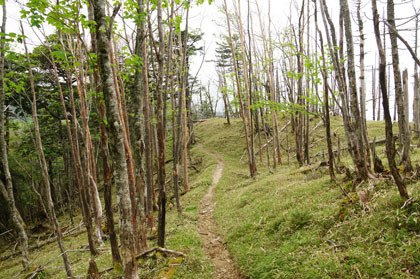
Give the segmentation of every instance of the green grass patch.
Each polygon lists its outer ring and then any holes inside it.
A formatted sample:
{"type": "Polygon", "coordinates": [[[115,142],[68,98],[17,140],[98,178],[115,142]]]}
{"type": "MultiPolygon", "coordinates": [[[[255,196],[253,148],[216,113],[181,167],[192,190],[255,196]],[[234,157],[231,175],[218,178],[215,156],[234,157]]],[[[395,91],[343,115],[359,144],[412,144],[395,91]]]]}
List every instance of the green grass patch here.
{"type": "MultiPolygon", "coordinates": [[[[330,182],[328,172],[324,170],[305,170],[296,168],[294,154],[290,153],[290,165],[277,166],[273,175],[269,173],[264,160],[260,162],[257,156],[259,174],[254,180],[249,177],[241,120],[234,120],[229,128],[222,119],[215,119],[201,123],[195,131],[206,147],[217,152],[224,157],[226,168],[215,192],[217,204],[215,215],[219,230],[243,273],[250,278],[419,278],[420,274],[419,261],[420,247],[418,227],[418,202],[401,210],[403,205],[393,182],[381,180],[362,187],[370,187],[371,197],[365,207],[358,203],[357,195],[354,199],[345,201],[339,187],[330,182]]],[[[311,155],[327,151],[325,141],[324,129],[322,125],[312,133],[311,143],[317,142],[311,150],[311,155]]],[[[340,119],[333,117],[332,129],[338,136],[333,138],[334,149],[337,149],[337,137],[340,137],[342,147],[346,146],[343,126],[340,119]]],[[[384,122],[368,122],[369,139],[381,139],[384,134],[384,122]]],[[[419,182],[408,184],[409,193],[414,199],[418,199],[419,182]]],[[[383,145],[377,145],[377,153],[387,168],[383,145]]],[[[351,160],[345,152],[341,152],[344,165],[351,166],[351,160]]],[[[420,156],[417,149],[412,152],[412,162],[417,162],[420,156]]],[[[289,142],[293,150],[293,135],[289,129],[289,142]]],[[[315,126],[321,119],[313,118],[311,127],[315,126]]],[[[281,144],[285,146],[285,133],[282,133],[281,144]]],[[[339,181],[344,186],[343,176],[339,176],[339,181]]],[[[286,119],[281,119],[280,127],[286,123],[286,119]]],[[[312,160],[323,160],[321,156],[312,160]]],[[[283,151],[283,162],[286,157],[283,151]]]]}

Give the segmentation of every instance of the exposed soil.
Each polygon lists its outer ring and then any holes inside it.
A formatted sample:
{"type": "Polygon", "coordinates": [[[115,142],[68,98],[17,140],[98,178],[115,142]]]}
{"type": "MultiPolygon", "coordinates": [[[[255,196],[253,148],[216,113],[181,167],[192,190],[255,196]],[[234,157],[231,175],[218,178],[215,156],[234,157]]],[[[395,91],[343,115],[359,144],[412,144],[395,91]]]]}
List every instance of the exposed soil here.
{"type": "Polygon", "coordinates": [[[216,158],[218,162],[217,167],[213,175],[212,185],[209,188],[206,194],[200,202],[199,207],[199,233],[201,238],[205,245],[205,254],[212,260],[215,278],[220,279],[241,279],[246,278],[241,275],[239,271],[235,266],[231,256],[227,248],[220,235],[218,235],[215,222],[213,218],[213,213],[215,205],[214,198],[214,190],[222,175],[224,167],[224,161],[222,157],[200,145],[202,149],[211,154],[216,158]]]}

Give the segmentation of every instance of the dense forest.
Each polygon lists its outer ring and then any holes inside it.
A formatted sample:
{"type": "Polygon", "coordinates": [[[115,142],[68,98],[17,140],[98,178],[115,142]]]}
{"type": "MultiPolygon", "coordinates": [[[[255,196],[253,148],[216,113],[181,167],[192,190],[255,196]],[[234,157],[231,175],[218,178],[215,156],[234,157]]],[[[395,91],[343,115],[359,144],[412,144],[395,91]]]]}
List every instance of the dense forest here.
{"type": "Polygon", "coordinates": [[[103,1],[1,0],[0,52],[0,278],[411,278],[420,278],[420,65],[418,40],[420,5],[416,0],[286,0],[143,0],[103,1]],[[205,24],[197,11],[211,11],[205,24]]]}

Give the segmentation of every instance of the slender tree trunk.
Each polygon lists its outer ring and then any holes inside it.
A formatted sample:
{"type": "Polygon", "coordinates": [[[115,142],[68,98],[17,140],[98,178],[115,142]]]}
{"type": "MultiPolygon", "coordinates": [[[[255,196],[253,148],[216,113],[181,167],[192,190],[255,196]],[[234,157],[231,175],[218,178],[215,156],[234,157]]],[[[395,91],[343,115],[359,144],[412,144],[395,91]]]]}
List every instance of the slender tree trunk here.
{"type": "MultiPolygon", "coordinates": [[[[330,121],[329,96],[328,76],[328,72],[325,70],[323,70],[324,88],[324,105],[325,103],[324,111],[325,123],[327,143],[328,153],[328,161],[329,171],[330,177],[332,181],[336,181],[334,170],[334,154],[332,148],[331,134],[330,121]]],[[[315,23],[317,31],[319,34],[320,43],[321,49],[321,53],[322,57],[325,57],[323,37],[321,32],[318,27],[317,18],[317,2],[315,2],[315,23]]],[[[323,69],[326,69],[325,60],[326,59],[322,59],[323,63],[323,69]]]]}
{"type": "Polygon", "coordinates": [[[175,79],[171,78],[171,97],[172,119],[172,133],[173,139],[172,143],[173,163],[173,179],[174,193],[176,201],[177,206],[178,216],[181,217],[182,215],[182,208],[180,203],[179,186],[179,177],[178,172],[179,174],[178,165],[178,160],[177,145],[176,141],[177,137],[177,123],[176,110],[175,91],[174,80],[175,79]]]}
{"type": "Polygon", "coordinates": [[[221,79],[222,87],[222,93],[224,105],[225,115],[227,122],[228,125],[230,125],[230,119],[228,101],[228,93],[226,80],[225,73],[223,72],[221,73],[219,73],[219,78],[221,79]]]}
{"type": "Polygon", "coordinates": [[[240,113],[244,126],[247,153],[248,155],[248,160],[251,178],[256,176],[256,167],[254,164],[252,159],[253,153],[252,148],[251,150],[249,141],[248,120],[245,114],[245,110],[242,95],[242,91],[237,60],[236,57],[236,52],[234,47],[233,42],[230,23],[230,18],[229,13],[227,9],[227,4],[226,0],[224,0],[224,5],[223,9],[226,16],[226,21],[228,26],[229,44],[231,50],[233,61],[235,72],[235,76],[240,108],[240,113]]]}
{"type": "Polygon", "coordinates": [[[369,145],[367,129],[366,116],[366,92],[365,69],[365,46],[364,48],[365,43],[364,26],[363,21],[360,10],[361,8],[361,0],[357,4],[357,13],[359,29],[360,37],[360,78],[359,76],[360,82],[360,108],[362,125],[363,147],[365,150],[365,159],[368,169],[370,169],[371,162],[369,145]]]}
{"type": "MultiPolygon", "coordinates": [[[[166,189],[165,180],[166,176],[165,167],[165,123],[166,121],[165,116],[166,112],[164,103],[167,99],[167,90],[163,90],[164,70],[164,50],[165,48],[162,21],[162,0],[157,0],[157,12],[159,47],[155,49],[158,62],[158,73],[157,78],[158,78],[156,91],[157,95],[157,105],[156,109],[157,117],[157,136],[158,152],[157,156],[158,160],[157,165],[157,182],[159,189],[159,197],[158,234],[157,244],[163,248],[165,245],[165,233],[166,211],[166,189]]],[[[184,141],[184,157],[186,155],[185,150],[187,150],[186,141],[184,141]]],[[[184,125],[187,127],[186,119],[184,117],[184,125]]],[[[153,42],[151,43],[156,44],[152,38],[153,42]]],[[[150,29],[149,32],[153,32],[150,29]]],[[[149,33],[151,37],[152,33],[149,33]]]]}
{"type": "Polygon", "coordinates": [[[3,13],[0,40],[0,155],[2,168],[6,183],[6,187],[0,179],[0,182],[2,190],[6,188],[7,190],[3,195],[6,201],[8,210],[10,214],[10,217],[19,236],[19,240],[22,251],[22,264],[25,271],[29,266],[29,261],[28,238],[24,228],[24,224],[16,207],[15,202],[12,180],[9,168],[8,157],[8,150],[5,138],[5,127],[4,123],[5,99],[6,98],[5,91],[4,73],[5,69],[5,39],[7,14],[6,13],[6,1],[3,1],[2,8],[3,13]]]}
{"type": "MultiPolygon", "coordinates": [[[[348,150],[350,154],[354,164],[356,165],[356,160],[354,152],[355,144],[354,128],[351,122],[350,112],[348,108],[349,107],[348,102],[347,91],[348,91],[342,64],[336,50],[337,45],[337,41],[335,31],[335,26],[331,19],[326,5],[325,0],[320,0],[322,15],[323,20],[326,32],[326,36],[329,50],[330,54],[336,74],[335,76],[341,101],[341,106],[339,106],[341,110],[342,115],[344,124],[344,128],[348,146],[348,150]],[[330,30],[329,32],[328,25],[330,30]]],[[[335,83],[331,81],[331,84],[334,84],[335,89],[335,83]]]]}
{"type": "MultiPolygon", "coordinates": [[[[153,139],[152,132],[152,119],[150,109],[150,103],[149,80],[148,76],[149,70],[149,65],[147,49],[147,37],[146,33],[151,31],[146,31],[146,25],[142,22],[141,33],[139,34],[143,34],[143,38],[141,40],[141,44],[142,52],[140,57],[143,59],[142,78],[144,94],[143,101],[144,129],[144,141],[145,163],[146,185],[147,196],[146,209],[146,213],[149,227],[153,230],[155,229],[153,214],[153,158],[152,151],[153,147],[152,140],[153,139]]],[[[144,13],[144,2],[141,7],[144,13]]]]}
{"type": "Polygon", "coordinates": [[[411,170],[409,167],[405,167],[405,171],[411,172],[413,171],[411,161],[409,154],[411,141],[411,136],[408,117],[409,117],[409,103],[408,82],[408,72],[406,68],[403,72],[403,93],[404,105],[403,107],[405,111],[404,113],[406,116],[406,120],[404,124],[404,128],[406,135],[404,138],[404,146],[408,146],[408,148],[404,148],[402,152],[407,152],[408,154],[403,153],[403,157],[405,157],[408,166],[411,166],[411,170]]]}
{"type": "Polygon", "coordinates": [[[355,148],[354,152],[356,156],[356,168],[358,169],[358,173],[363,180],[367,179],[368,175],[365,153],[363,137],[363,127],[357,123],[362,123],[361,113],[359,109],[355,70],[353,42],[353,37],[351,25],[350,13],[347,0],[340,0],[340,4],[342,11],[345,29],[346,40],[347,46],[347,56],[348,66],[347,71],[349,82],[350,95],[351,101],[350,106],[352,114],[352,118],[354,118],[354,127],[355,135],[356,139],[354,139],[355,144],[355,148]]]}
{"type": "MultiPolygon", "coordinates": [[[[147,249],[146,232],[146,219],[148,210],[147,207],[147,193],[152,191],[147,189],[148,185],[144,178],[144,174],[148,170],[143,170],[143,156],[146,152],[145,139],[145,132],[146,128],[144,116],[144,101],[146,89],[146,82],[149,82],[144,77],[143,67],[139,65],[136,69],[133,89],[135,93],[134,96],[134,135],[135,139],[134,148],[134,159],[136,170],[136,181],[137,203],[137,215],[141,245],[140,250],[143,250],[147,249]]],[[[141,59],[143,59],[143,42],[146,41],[146,27],[144,23],[138,22],[136,25],[135,55],[141,59]]],[[[137,3],[137,12],[139,15],[143,14],[145,7],[144,0],[139,0],[137,3]]],[[[148,145],[149,150],[152,148],[148,145]]]]}
{"type": "Polygon", "coordinates": [[[246,60],[245,42],[244,35],[242,20],[241,11],[241,0],[238,0],[238,13],[240,42],[242,57],[243,76],[245,85],[246,96],[247,106],[248,125],[250,140],[250,161],[252,168],[251,177],[255,177],[257,172],[255,156],[254,149],[255,142],[253,124],[253,120],[251,106],[251,100],[252,102],[251,95],[252,93],[250,89],[250,83],[248,77],[248,64],[246,60]]]}
{"type": "MultiPolygon", "coordinates": [[[[419,126],[420,120],[420,88],[418,70],[418,66],[415,62],[414,65],[414,102],[413,107],[414,129],[414,133],[418,140],[420,137],[420,124],[419,126]]],[[[419,19],[417,16],[416,20],[415,31],[415,54],[417,57],[418,51],[418,35],[419,23],[419,19]]]]}
{"type": "Polygon", "coordinates": [[[380,57],[379,72],[379,76],[380,88],[382,93],[385,124],[386,142],[386,152],[390,169],[395,182],[399,191],[400,195],[404,200],[409,198],[407,190],[403,180],[401,177],[395,162],[395,155],[396,153],[394,139],[393,140],[392,122],[389,109],[388,95],[387,91],[386,72],[386,61],[385,52],[381,42],[379,26],[379,17],[377,9],[376,0],[372,0],[372,8],[374,24],[374,29],[377,46],[379,53],[380,57]]]}
{"type": "MultiPolygon", "coordinates": [[[[55,78],[60,97],[60,99],[66,124],[67,135],[69,140],[73,166],[76,183],[79,191],[79,197],[81,205],[83,220],[87,230],[89,248],[92,255],[96,255],[98,253],[95,246],[92,229],[90,215],[88,208],[88,203],[85,198],[85,188],[82,183],[81,179],[82,175],[80,159],[80,154],[76,145],[78,144],[76,135],[76,140],[73,139],[73,136],[71,131],[70,122],[68,118],[66,106],[58,72],[54,58],[52,55],[52,49],[48,46],[49,52],[52,58],[51,63],[52,64],[55,78]]],[[[69,89],[70,101],[72,110],[74,126],[77,132],[76,114],[74,106],[73,94],[71,80],[72,76],[68,74],[69,80],[69,89]]],[[[59,35],[61,42],[61,32],[59,35]]]]}
{"type": "MultiPolygon", "coordinates": [[[[35,135],[35,140],[41,165],[42,175],[44,182],[45,191],[47,202],[47,207],[50,220],[54,228],[55,233],[57,238],[57,242],[60,249],[64,264],[67,276],[72,277],[72,274],[66,251],[63,245],[62,240],[63,237],[60,225],[57,219],[54,206],[52,199],[51,192],[51,188],[47,164],[44,154],[43,149],[39,127],[36,100],[37,102],[31,63],[26,45],[26,41],[24,38],[24,45],[29,74],[30,85],[32,96],[32,113],[34,125],[35,135]]],[[[21,22],[22,35],[24,35],[24,30],[21,22]]],[[[9,197],[11,194],[9,192],[9,197]]]]}
{"type": "Polygon", "coordinates": [[[404,95],[401,83],[401,74],[399,66],[399,62],[398,45],[396,31],[395,33],[396,28],[394,12],[394,0],[387,0],[387,20],[389,24],[392,28],[389,28],[389,35],[390,35],[394,77],[395,91],[398,113],[398,120],[400,132],[400,138],[403,145],[403,149],[401,161],[401,164],[404,164],[406,172],[412,172],[413,170],[411,163],[409,151],[410,147],[410,137],[408,127],[408,115],[406,114],[406,110],[404,106],[404,95]]]}
{"type": "MultiPolygon", "coordinates": [[[[376,67],[374,66],[372,66],[372,102],[372,120],[375,121],[376,119],[376,97],[377,99],[376,90],[376,67]]],[[[376,65],[376,54],[375,57],[375,64],[373,65],[376,65]]]]}
{"type": "Polygon", "coordinates": [[[96,228],[96,236],[99,243],[101,246],[103,244],[102,235],[102,207],[95,179],[96,175],[93,167],[94,161],[93,151],[88,118],[89,113],[86,98],[86,88],[84,80],[84,70],[82,58],[81,45],[80,38],[75,39],[77,43],[76,45],[77,53],[74,52],[71,44],[69,44],[70,50],[75,58],[76,56],[78,61],[74,61],[74,69],[78,70],[76,77],[76,81],[80,104],[80,113],[82,120],[83,141],[84,153],[85,158],[84,163],[86,170],[85,174],[86,176],[86,186],[88,187],[87,194],[90,198],[88,199],[93,211],[96,228]]]}

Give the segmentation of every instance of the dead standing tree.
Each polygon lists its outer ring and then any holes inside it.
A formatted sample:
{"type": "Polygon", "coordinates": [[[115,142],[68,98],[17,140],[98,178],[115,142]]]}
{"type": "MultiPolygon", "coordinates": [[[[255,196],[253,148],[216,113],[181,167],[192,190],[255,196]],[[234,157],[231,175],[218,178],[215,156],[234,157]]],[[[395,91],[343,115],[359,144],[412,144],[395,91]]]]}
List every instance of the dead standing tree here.
{"type": "Polygon", "coordinates": [[[401,74],[399,66],[399,58],[397,37],[394,8],[394,0],[387,0],[387,21],[390,27],[389,32],[391,43],[392,61],[394,76],[395,91],[398,113],[398,120],[400,135],[400,143],[403,145],[399,147],[402,149],[402,156],[399,164],[404,164],[405,168],[405,172],[412,172],[413,168],[411,162],[409,151],[410,147],[410,133],[408,123],[408,115],[406,111],[404,94],[403,92],[401,74]]]}
{"type": "MultiPolygon", "coordinates": [[[[326,35],[329,49],[336,75],[339,92],[341,99],[341,108],[346,136],[348,145],[348,149],[354,164],[357,170],[357,175],[363,180],[367,179],[369,174],[365,158],[365,150],[363,144],[363,127],[360,126],[361,120],[357,90],[354,59],[354,49],[350,13],[347,0],[340,0],[340,9],[344,27],[344,31],[346,39],[347,55],[347,64],[348,86],[347,84],[345,70],[337,53],[337,43],[334,24],[331,20],[325,0],[320,0],[323,20],[326,31],[326,35]],[[351,92],[349,98],[347,96],[347,91],[351,92]]],[[[343,45],[340,49],[342,51],[343,45]]]]}
{"type": "Polygon", "coordinates": [[[386,145],[386,153],[388,160],[389,166],[393,177],[398,189],[401,197],[405,199],[409,198],[407,190],[403,180],[402,179],[395,162],[395,153],[396,155],[395,145],[393,137],[392,125],[392,121],[389,108],[388,94],[387,90],[386,73],[386,58],[384,49],[381,41],[379,25],[379,15],[377,9],[376,0],[372,0],[372,9],[374,24],[374,29],[377,46],[380,58],[379,71],[379,77],[380,87],[383,99],[383,104],[385,123],[386,145]]]}
{"type": "MultiPolygon", "coordinates": [[[[246,113],[242,94],[242,85],[239,72],[237,60],[237,54],[233,44],[233,41],[231,29],[231,22],[229,12],[227,6],[226,0],[224,0],[223,10],[225,14],[228,28],[228,37],[229,45],[231,49],[233,62],[235,71],[235,75],[237,90],[238,98],[239,96],[240,113],[244,126],[245,135],[246,143],[246,147],[248,158],[250,173],[251,177],[255,177],[257,172],[255,162],[255,156],[253,151],[250,146],[249,134],[254,132],[249,130],[250,114],[246,113]],[[254,160],[252,159],[254,156],[254,160]]],[[[245,77],[248,75],[244,75],[245,77]]]]}

